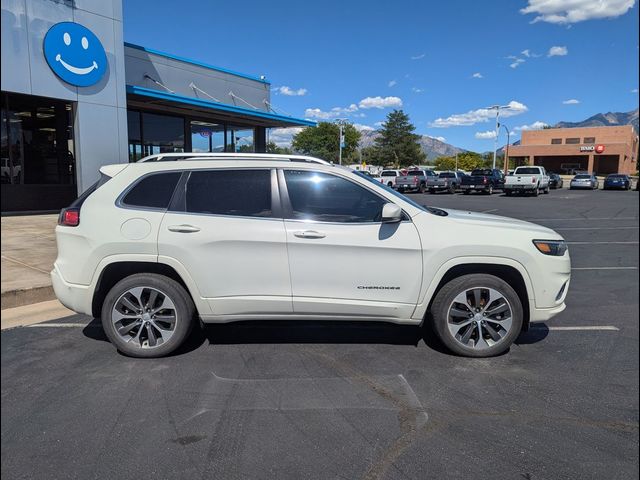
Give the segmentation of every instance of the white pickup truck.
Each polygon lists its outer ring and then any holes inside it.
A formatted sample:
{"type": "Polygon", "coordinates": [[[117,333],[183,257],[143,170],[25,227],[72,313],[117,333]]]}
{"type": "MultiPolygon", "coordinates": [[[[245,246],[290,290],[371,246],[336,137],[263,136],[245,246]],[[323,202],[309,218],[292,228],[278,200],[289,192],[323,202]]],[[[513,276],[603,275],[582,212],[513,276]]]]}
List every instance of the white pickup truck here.
{"type": "Polygon", "coordinates": [[[541,193],[549,194],[549,182],[550,178],[544,167],[538,166],[522,166],[516,168],[513,174],[505,178],[504,190],[507,196],[510,196],[517,193],[530,193],[536,197],[541,193]]]}

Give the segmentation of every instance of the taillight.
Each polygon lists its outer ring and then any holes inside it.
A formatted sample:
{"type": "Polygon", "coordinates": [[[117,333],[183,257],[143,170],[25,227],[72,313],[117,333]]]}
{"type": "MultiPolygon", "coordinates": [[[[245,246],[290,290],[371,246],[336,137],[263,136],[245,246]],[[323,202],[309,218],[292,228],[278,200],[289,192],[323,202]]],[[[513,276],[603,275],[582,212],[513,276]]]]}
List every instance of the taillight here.
{"type": "Polygon", "coordinates": [[[537,182],[537,178],[536,177],[532,177],[531,181],[532,179],[531,183],[535,183],[537,182]]]}
{"type": "Polygon", "coordinates": [[[59,217],[58,224],[64,226],[75,227],[79,225],[80,221],[80,208],[67,208],[62,210],[59,217]]]}
{"type": "Polygon", "coordinates": [[[483,182],[484,184],[488,183],[488,179],[485,177],[484,179],[483,177],[483,182]]]}
{"type": "Polygon", "coordinates": [[[418,183],[418,179],[417,176],[414,176],[413,179],[413,183],[418,183]]]}

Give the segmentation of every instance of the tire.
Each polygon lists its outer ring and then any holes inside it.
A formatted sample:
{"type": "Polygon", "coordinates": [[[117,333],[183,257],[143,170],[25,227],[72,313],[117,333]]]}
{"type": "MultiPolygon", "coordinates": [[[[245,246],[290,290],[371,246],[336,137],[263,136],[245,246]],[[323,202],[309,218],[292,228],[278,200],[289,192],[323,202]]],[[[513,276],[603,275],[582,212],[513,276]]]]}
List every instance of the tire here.
{"type": "Polygon", "coordinates": [[[453,185],[449,188],[449,193],[451,194],[455,194],[456,192],[456,187],[457,186],[453,185]]]}
{"type": "Polygon", "coordinates": [[[426,185],[423,183],[421,183],[418,189],[419,193],[423,194],[426,190],[426,185]]]}
{"type": "Polygon", "coordinates": [[[450,351],[456,354],[469,357],[489,357],[501,354],[507,350],[519,335],[522,328],[524,315],[521,301],[512,287],[500,278],[486,274],[471,274],[456,278],[447,283],[437,294],[431,307],[431,311],[434,330],[441,341],[450,351]],[[480,290],[481,303],[478,307],[494,311],[499,307],[502,311],[498,314],[485,315],[482,311],[475,313],[475,290],[480,290]],[[498,300],[487,300],[489,289],[494,290],[491,294],[492,298],[498,297],[498,300]],[[469,328],[457,327],[456,323],[467,323],[469,328]],[[464,304],[459,304],[455,299],[468,298],[464,304]],[[470,333],[469,329],[473,330],[470,337],[464,343],[464,335],[470,333]],[[483,333],[482,340],[478,338],[478,326],[483,333]],[[506,318],[505,305],[510,315],[511,322],[506,318]],[[473,295],[465,296],[464,292],[472,291],[473,295]],[[500,337],[494,340],[493,333],[500,337]],[[469,319],[468,314],[473,315],[473,320],[469,319]],[[450,313],[455,310],[459,315],[450,313]],[[484,307],[481,306],[484,298],[484,307]]]}
{"type": "Polygon", "coordinates": [[[492,195],[493,193],[493,186],[490,186],[483,192],[488,195],[492,195]]]}
{"type": "Polygon", "coordinates": [[[429,189],[429,194],[435,194],[435,190],[433,189],[429,189]]]}
{"type": "Polygon", "coordinates": [[[141,358],[154,358],[168,355],[180,347],[189,334],[194,323],[195,309],[192,299],[183,287],[177,281],[162,275],[146,273],[132,275],[121,280],[108,292],[103,303],[101,318],[105,333],[113,345],[124,355],[141,358]],[[142,314],[126,306],[145,308],[151,299],[156,308],[142,314]],[[163,321],[156,318],[163,316],[163,321]],[[113,321],[119,317],[123,317],[119,320],[113,321]]]}
{"type": "Polygon", "coordinates": [[[513,194],[514,193],[510,190],[505,190],[505,192],[506,196],[511,197],[513,194]]]}
{"type": "Polygon", "coordinates": [[[549,194],[550,192],[550,188],[547,186],[544,190],[544,194],[549,194]]]}
{"type": "Polygon", "coordinates": [[[540,189],[538,185],[533,191],[532,194],[534,197],[538,197],[540,193],[540,189]]]}
{"type": "Polygon", "coordinates": [[[393,183],[392,182],[388,182],[387,185],[387,186],[391,188],[393,187],[393,183]]]}
{"type": "Polygon", "coordinates": [[[465,195],[469,195],[470,193],[470,191],[468,190],[463,190],[463,194],[465,195]]]}

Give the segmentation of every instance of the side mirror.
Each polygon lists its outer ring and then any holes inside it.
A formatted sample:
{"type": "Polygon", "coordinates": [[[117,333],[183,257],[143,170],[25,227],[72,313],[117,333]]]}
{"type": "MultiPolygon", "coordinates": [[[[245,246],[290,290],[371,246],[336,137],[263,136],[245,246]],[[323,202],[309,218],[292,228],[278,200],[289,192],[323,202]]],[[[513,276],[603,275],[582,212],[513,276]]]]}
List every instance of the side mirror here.
{"type": "Polygon", "coordinates": [[[382,223],[399,223],[402,219],[402,209],[394,203],[387,203],[383,205],[382,212],[382,217],[381,219],[382,223]]]}

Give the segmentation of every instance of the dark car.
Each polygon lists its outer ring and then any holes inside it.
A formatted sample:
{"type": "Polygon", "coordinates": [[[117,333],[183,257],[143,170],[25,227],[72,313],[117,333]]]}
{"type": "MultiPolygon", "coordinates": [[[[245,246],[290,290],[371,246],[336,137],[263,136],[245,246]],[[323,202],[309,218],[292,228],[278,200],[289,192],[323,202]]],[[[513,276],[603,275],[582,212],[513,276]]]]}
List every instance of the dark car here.
{"type": "Polygon", "coordinates": [[[605,178],[603,190],[615,189],[630,190],[631,188],[631,179],[628,175],[622,174],[610,174],[605,178]]]}
{"type": "Polygon", "coordinates": [[[552,189],[559,189],[563,188],[563,180],[561,176],[559,174],[555,173],[549,173],[549,187],[552,189]]]}
{"type": "Polygon", "coordinates": [[[460,188],[464,194],[468,194],[474,191],[479,191],[489,195],[493,193],[494,190],[504,190],[505,177],[501,170],[485,168],[486,169],[476,169],[472,171],[470,175],[462,178],[460,184],[460,188]]]}

